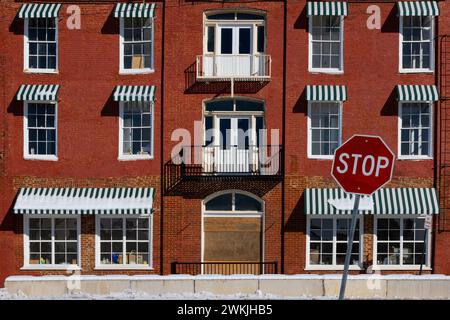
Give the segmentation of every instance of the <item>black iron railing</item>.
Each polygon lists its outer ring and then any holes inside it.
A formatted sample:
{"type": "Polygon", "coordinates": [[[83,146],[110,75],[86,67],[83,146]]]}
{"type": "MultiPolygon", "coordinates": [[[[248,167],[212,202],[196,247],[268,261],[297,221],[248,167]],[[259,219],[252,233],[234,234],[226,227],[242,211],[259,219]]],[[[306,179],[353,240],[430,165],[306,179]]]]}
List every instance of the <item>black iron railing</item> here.
{"type": "Polygon", "coordinates": [[[219,274],[223,275],[242,274],[278,274],[278,267],[277,262],[173,262],[171,265],[171,274],[187,274],[191,275],[208,274],[219,274]]]}

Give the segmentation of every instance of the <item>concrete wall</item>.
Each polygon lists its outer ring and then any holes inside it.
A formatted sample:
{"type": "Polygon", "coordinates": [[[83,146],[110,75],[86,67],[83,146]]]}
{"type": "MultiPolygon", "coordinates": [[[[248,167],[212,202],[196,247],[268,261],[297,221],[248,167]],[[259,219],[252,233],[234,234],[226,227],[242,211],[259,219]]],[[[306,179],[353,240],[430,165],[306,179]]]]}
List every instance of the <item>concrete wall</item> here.
{"type": "MultiPolygon", "coordinates": [[[[102,295],[118,293],[128,290],[154,295],[167,294],[192,294],[207,293],[217,295],[253,294],[258,293],[284,298],[294,297],[301,298],[315,298],[324,297],[332,299],[338,297],[341,277],[340,275],[305,275],[283,276],[173,276],[118,276],[47,276],[43,277],[29,276],[16,276],[8,277],[5,282],[5,287],[10,294],[22,294],[33,297],[47,297],[75,293],[102,295]]],[[[450,277],[439,275],[418,276],[408,275],[392,275],[388,276],[372,275],[349,276],[346,292],[346,298],[363,299],[371,298],[388,299],[450,299],[450,277]]]]}

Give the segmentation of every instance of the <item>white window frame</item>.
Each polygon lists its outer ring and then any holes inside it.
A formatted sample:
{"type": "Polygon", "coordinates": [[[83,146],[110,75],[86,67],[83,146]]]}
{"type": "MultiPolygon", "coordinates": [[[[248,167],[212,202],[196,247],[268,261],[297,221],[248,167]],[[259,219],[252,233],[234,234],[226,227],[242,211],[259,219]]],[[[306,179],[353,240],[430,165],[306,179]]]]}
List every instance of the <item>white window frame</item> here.
{"type": "Polygon", "coordinates": [[[309,27],[308,38],[308,71],[311,73],[316,73],[339,74],[344,74],[344,16],[340,15],[340,68],[314,68],[312,62],[313,58],[312,49],[313,40],[312,36],[313,22],[313,16],[308,18],[309,27]]]}
{"type": "Polygon", "coordinates": [[[403,68],[403,16],[401,16],[399,20],[399,48],[399,73],[434,73],[434,67],[435,69],[434,60],[434,26],[435,20],[433,16],[431,16],[431,36],[430,34],[431,39],[430,44],[431,42],[430,49],[430,68],[426,69],[427,68],[403,68]]]}
{"type": "Polygon", "coordinates": [[[155,25],[154,22],[154,18],[149,18],[151,22],[151,40],[150,38],[151,44],[151,68],[131,69],[125,69],[124,66],[124,18],[120,18],[120,26],[119,49],[119,54],[120,58],[119,65],[119,74],[124,74],[124,75],[128,74],[132,75],[133,74],[147,74],[155,72],[154,61],[154,29],[155,25]]]}
{"type": "Polygon", "coordinates": [[[24,18],[24,52],[23,56],[24,60],[24,73],[58,73],[59,55],[59,50],[58,29],[58,18],[54,18],[55,20],[55,32],[56,54],[56,58],[55,69],[31,68],[29,66],[29,18],[24,18]]]}
{"type": "Polygon", "coordinates": [[[433,107],[434,103],[425,101],[403,101],[405,102],[398,101],[398,129],[397,158],[400,160],[431,160],[434,158],[433,138],[434,124],[433,107]],[[430,125],[429,134],[430,154],[429,156],[423,155],[401,155],[401,144],[402,140],[401,136],[402,122],[402,111],[404,103],[425,103],[429,104],[430,108],[430,125]]]}
{"type": "MultiPolygon", "coordinates": [[[[337,243],[336,236],[336,219],[351,219],[351,215],[308,215],[307,218],[306,248],[305,270],[344,270],[344,265],[336,265],[336,247],[337,243]],[[310,263],[310,246],[311,242],[310,237],[310,219],[333,219],[333,238],[332,242],[333,250],[333,264],[329,265],[316,265],[310,263]]],[[[359,265],[349,264],[349,270],[363,270],[364,246],[364,219],[363,215],[359,215],[359,257],[359,265]]]]}
{"type": "Polygon", "coordinates": [[[144,102],[146,103],[150,103],[150,112],[151,116],[150,127],[151,132],[150,133],[150,139],[151,143],[150,154],[135,154],[137,155],[124,154],[123,149],[123,134],[124,112],[124,106],[125,102],[120,101],[119,104],[119,145],[118,149],[119,153],[118,156],[118,160],[122,161],[133,160],[150,160],[154,158],[154,102],[144,102]]]}
{"type": "Polygon", "coordinates": [[[81,220],[79,215],[64,216],[60,215],[29,215],[25,214],[23,217],[23,235],[24,247],[23,266],[20,270],[81,270],[81,220]],[[77,220],[77,264],[29,264],[30,252],[29,227],[29,220],[33,218],[37,218],[52,219],[52,230],[51,228],[52,236],[51,244],[52,246],[52,259],[54,259],[55,251],[55,238],[54,219],[67,218],[73,218],[77,220]]]}
{"type": "Polygon", "coordinates": [[[313,104],[322,102],[327,103],[337,103],[339,107],[338,126],[339,124],[339,134],[338,138],[339,142],[339,147],[342,143],[342,121],[343,105],[343,101],[308,101],[308,106],[307,129],[307,155],[309,159],[313,159],[332,160],[334,157],[334,155],[316,155],[312,154],[312,136],[311,113],[311,109],[313,104]]]}
{"type": "MultiPolygon", "coordinates": [[[[403,265],[403,219],[409,219],[413,218],[426,219],[419,215],[411,216],[413,215],[394,215],[389,218],[396,219],[400,219],[400,225],[401,229],[400,238],[400,265],[379,265],[377,262],[377,248],[378,244],[377,237],[377,232],[378,218],[388,218],[386,216],[374,217],[373,247],[373,251],[372,255],[373,259],[373,270],[419,270],[421,265],[403,265]]],[[[431,249],[432,229],[426,229],[428,233],[427,240],[426,264],[423,265],[422,269],[428,271],[432,270],[431,265],[431,249]]]]}
{"type": "Polygon", "coordinates": [[[139,215],[101,215],[103,216],[96,215],[95,220],[95,270],[154,270],[153,265],[153,252],[154,254],[153,245],[153,214],[143,214],[139,215]],[[123,236],[122,240],[123,248],[123,257],[126,253],[126,246],[124,245],[126,242],[126,233],[125,222],[127,218],[136,218],[149,219],[149,244],[148,242],[149,250],[149,258],[148,265],[138,264],[102,264],[101,261],[100,221],[101,218],[122,219],[123,221],[123,236]]]}
{"type": "Polygon", "coordinates": [[[23,120],[24,128],[24,135],[23,156],[25,160],[35,160],[54,161],[58,161],[58,107],[56,101],[40,101],[31,100],[23,102],[24,106],[24,122],[23,120]],[[55,107],[55,155],[48,155],[30,154],[28,148],[29,144],[28,125],[28,104],[30,103],[53,104],[55,107]]]}

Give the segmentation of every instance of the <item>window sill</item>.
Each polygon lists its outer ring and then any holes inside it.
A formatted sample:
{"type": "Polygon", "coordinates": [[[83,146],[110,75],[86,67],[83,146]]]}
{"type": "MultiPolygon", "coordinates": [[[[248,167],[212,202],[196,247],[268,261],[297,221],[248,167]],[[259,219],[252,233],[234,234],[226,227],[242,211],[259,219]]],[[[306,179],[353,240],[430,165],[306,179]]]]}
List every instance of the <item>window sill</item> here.
{"type": "MultiPolygon", "coordinates": [[[[304,268],[305,271],[340,271],[344,270],[344,266],[343,265],[341,266],[330,265],[316,266],[310,265],[304,268]]],[[[351,265],[349,266],[349,270],[354,270],[358,271],[363,270],[363,268],[359,266],[351,265]]]]}
{"type": "Polygon", "coordinates": [[[342,70],[336,70],[318,69],[308,69],[309,73],[322,74],[330,74],[339,75],[344,74],[344,71],[342,70]]]}
{"type": "Polygon", "coordinates": [[[82,270],[81,266],[76,265],[26,265],[19,269],[22,270],[38,270],[36,271],[43,270],[65,271],[82,270]]]}
{"type": "MultiPolygon", "coordinates": [[[[420,266],[404,266],[386,265],[374,265],[372,268],[372,270],[386,271],[418,271],[420,270],[420,266]]],[[[424,266],[423,265],[422,270],[427,271],[432,271],[432,268],[428,266],[424,266]]]]}
{"type": "Polygon", "coordinates": [[[412,69],[402,69],[398,71],[400,72],[398,73],[403,74],[434,74],[434,70],[430,70],[412,69]]]}
{"type": "Polygon", "coordinates": [[[155,72],[155,70],[153,69],[137,69],[133,70],[121,70],[119,71],[119,75],[131,75],[146,74],[150,74],[155,72]]]}
{"type": "Polygon", "coordinates": [[[59,70],[55,69],[56,70],[50,69],[24,69],[23,72],[29,74],[59,74],[59,70]]]}
{"type": "Polygon", "coordinates": [[[134,156],[119,156],[118,159],[120,161],[129,161],[146,160],[152,160],[153,158],[153,156],[149,155],[138,155],[134,156]]]}
{"type": "Polygon", "coordinates": [[[146,270],[150,271],[155,269],[154,268],[149,266],[141,265],[143,266],[133,266],[127,265],[109,266],[104,266],[100,265],[99,267],[98,265],[94,267],[94,270],[114,270],[118,271],[123,270],[146,270]]]}
{"type": "Polygon", "coordinates": [[[408,160],[418,161],[429,160],[433,160],[433,157],[410,157],[400,156],[396,159],[401,161],[408,160]]]}
{"type": "Polygon", "coordinates": [[[316,156],[308,155],[308,159],[315,160],[333,160],[334,156],[316,156]]]}
{"type": "Polygon", "coordinates": [[[24,160],[29,160],[52,161],[58,161],[58,157],[56,156],[34,156],[26,155],[25,157],[24,155],[24,160]]]}

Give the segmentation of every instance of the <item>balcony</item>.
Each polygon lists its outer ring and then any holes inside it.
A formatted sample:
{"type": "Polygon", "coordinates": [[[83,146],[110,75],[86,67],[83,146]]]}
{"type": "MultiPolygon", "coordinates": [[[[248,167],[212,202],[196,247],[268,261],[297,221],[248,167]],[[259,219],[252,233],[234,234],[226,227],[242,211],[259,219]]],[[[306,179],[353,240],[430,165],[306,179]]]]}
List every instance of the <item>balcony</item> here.
{"type": "Polygon", "coordinates": [[[271,75],[271,56],[264,54],[209,54],[196,56],[196,77],[198,81],[229,81],[232,79],[235,81],[256,81],[265,82],[270,81],[271,75]]]}

